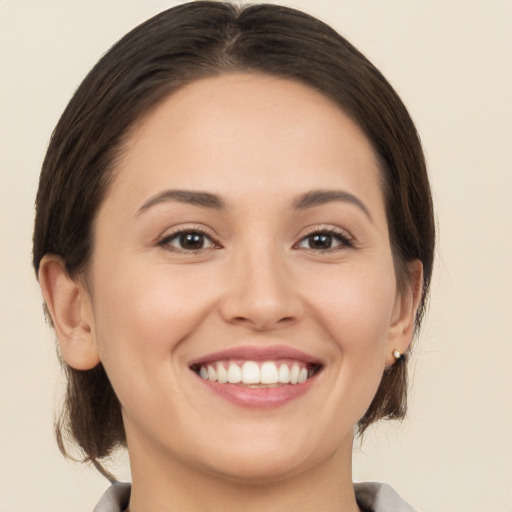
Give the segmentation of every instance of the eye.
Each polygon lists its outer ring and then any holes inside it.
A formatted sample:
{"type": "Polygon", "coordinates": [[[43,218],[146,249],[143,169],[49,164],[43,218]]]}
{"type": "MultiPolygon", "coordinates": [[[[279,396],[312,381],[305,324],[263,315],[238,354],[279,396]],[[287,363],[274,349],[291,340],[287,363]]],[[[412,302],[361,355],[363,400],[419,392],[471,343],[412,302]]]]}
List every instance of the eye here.
{"type": "Polygon", "coordinates": [[[198,230],[187,230],[173,233],[163,238],[159,243],[160,246],[174,250],[179,250],[189,252],[197,252],[206,249],[218,247],[214,242],[210,236],[203,232],[198,230]]]}
{"type": "Polygon", "coordinates": [[[319,251],[326,251],[340,249],[353,246],[353,244],[349,237],[343,233],[335,230],[321,230],[309,234],[300,240],[298,244],[298,248],[305,249],[309,249],[319,251]]]}

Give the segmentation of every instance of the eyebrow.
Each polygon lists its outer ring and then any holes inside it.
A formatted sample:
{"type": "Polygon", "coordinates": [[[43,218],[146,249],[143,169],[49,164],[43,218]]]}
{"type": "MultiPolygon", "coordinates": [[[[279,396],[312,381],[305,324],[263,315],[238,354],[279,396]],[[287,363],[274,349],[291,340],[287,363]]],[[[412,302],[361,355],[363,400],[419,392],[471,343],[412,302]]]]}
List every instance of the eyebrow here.
{"type": "Polygon", "coordinates": [[[348,203],[352,204],[359,208],[368,218],[372,223],[373,220],[369,210],[361,200],[352,194],[345,191],[337,190],[315,190],[302,195],[295,199],[292,204],[292,207],[299,210],[302,210],[319,206],[336,201],[348,203]]]}
{"type": "Polygon", "coordinates": [[[141,213],[158,204],[171,201],[195,205],[206,208],[219,209],[225,208],[225,202],[217,195],[205,192],[182,190],[167,190],[157,194],[146,201],[138,210],[137,214],[141,213]]]}
{"type": "MultiPolygon", "coordinates": [[[[226,208],[226,204],[222,198],[215,194],[204,192],[184,190],[166,190],[148,199],[139,209],[137,215],[156,205],[166,202],[173,201],[218,210],[226,208]]],[[[345,191],[337,190],[314,190],[299,196],[292,203],[292,208],[299,210],[303,210],[326,204],[335,201],[353,204],[357,207],[373,222],[372,216],[367,208],[362,201],[352,194],[345,191]]]]}

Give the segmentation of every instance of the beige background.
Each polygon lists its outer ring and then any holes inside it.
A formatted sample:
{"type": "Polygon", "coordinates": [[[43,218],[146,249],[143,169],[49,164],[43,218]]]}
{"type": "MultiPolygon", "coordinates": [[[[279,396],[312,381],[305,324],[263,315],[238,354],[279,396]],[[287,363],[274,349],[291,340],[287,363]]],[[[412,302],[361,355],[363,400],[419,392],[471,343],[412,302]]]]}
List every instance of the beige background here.
{"type": "MultiPolygon", "coordinates": [[[[511,304],[512,276],[510,260],[512,253],[512,152],[512,2],[496,0],[291,0],[282,3],[302,8],[328,21],[364,52],[395,85],[415,119],[425,145],[434,190],[439,229],[439,248],[430,312],[416,348],[410,415],[402,425],[381,425],[368,434],[363,447],[356,450],[355,479],[387,481],[422,512],[512,512],[512,368],[511,304]]],[[[54,352],[53,338],[44,325],[39,292],[30,267],[31,233],[38,173],[50,133],[76,86],[101,54],[131,27],[175,2],[151,0],[0,0],[0,358],[0,512],[90,511],[108,483],[94,472],[63,461],[52,438],[53,412],[61,397],[61,382],[54,352]]],[[[118,472],[126,476],[126,466],[118,472]]]]}

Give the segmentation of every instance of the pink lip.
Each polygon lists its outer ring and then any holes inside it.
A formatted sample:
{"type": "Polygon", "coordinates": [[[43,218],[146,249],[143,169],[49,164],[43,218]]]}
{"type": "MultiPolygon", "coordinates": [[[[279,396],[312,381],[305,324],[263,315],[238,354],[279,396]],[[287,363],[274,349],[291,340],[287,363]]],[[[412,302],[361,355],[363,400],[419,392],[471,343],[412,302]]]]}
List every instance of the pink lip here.
{"type": "Polygon", "coordinates": [[[196,377],[212,392],[238,406],[256,409],[270,409],[280,407],[304,395],[311,387],[316,379],[315,375],[303,383],[292,385],[290,384],[272,388],[249,388],[236,384],[223,384],[216,382],[205,380],[198,376],[196,377]]]}
{"type": "MultiPolygon", "coordinates": [[[[203,379],[195,372],[199,380],[211,392],[239,406],[257,409],[267,409],[280,407],[304,395],[309,390],[316,380],[317,374],[304,382],[299,384],[291,384],[265,388],[252,388],[237,384],[221,383],[203,379]]],[[[188,362],[191,369],[210,362],[226,360],[248,360],[255,361],[296,360],[321,366],[319,359],[294,348],[283,346],[272,346],[268,347],[254,346],[240,346],[214,352],[188,362]]]]}
{"type": "Polygon", "coordinates": [[[321,365],[321,361],[314,357],[306,353],[291,347],[283,346],[272,346],[268,347],[254,346],[242,346],[226,349],[209,354],[193,360],[189,362],[189,367],[200,364],[222,360],[240,360],[263,361],[285,359],[293,359],[298,361],[302,361],[313,364],[321,365]]]}

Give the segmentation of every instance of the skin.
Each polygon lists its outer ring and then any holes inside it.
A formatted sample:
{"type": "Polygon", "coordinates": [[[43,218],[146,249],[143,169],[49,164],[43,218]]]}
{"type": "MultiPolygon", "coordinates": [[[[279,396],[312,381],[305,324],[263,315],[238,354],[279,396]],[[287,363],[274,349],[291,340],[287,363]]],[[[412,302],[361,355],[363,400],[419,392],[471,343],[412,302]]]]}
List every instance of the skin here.
{"type": "Polygon", "coordinates": [[[219,511],[229,509],[279,511],[358,511],[351,482],[351,456],[354,426],[370,405],[386,365],[393,364],[392,349],[405,351],[411,339],[421,280],[421,264],[410,263],[411,281],[402,289],[397,288],[378,165],[371,145],[357,125],[326,97],[305,86],[291,81],[258,75],[235,74],[200,80],[174,93],[136,125],[130,134],[113,183],[95,221],[95,246],[90,272],[84,280],[70,281],[59,258],[47,255],[41,265],[40,282],[57,331],[64,359],[73,367],[87,370],[102,361],[122,405],[133,477],[130,511],[219,511]],[[306,394],[283,406],[262,411],[238,406],[211,392],[189,367],[189,362],[215,351],[241,346],[291,346],[321,360],[323,368],[306,394]],[[218,209],[155,196],[169,190],[199,191],[217,195],[226,206],[218,209]],[[300,209],[293,206],[299,196],[318,191],[342,191],[349,196],[300,209]],[[178,230],[206,232],[201,250],[184,250],[175,234],[178,230]],[[311,233],[338,232],[324,248],[311,247],[311,233]]]}

